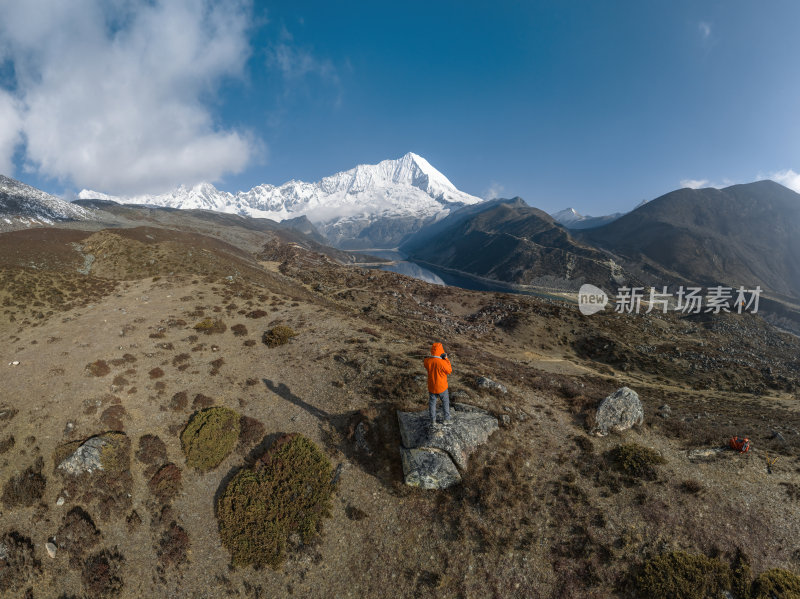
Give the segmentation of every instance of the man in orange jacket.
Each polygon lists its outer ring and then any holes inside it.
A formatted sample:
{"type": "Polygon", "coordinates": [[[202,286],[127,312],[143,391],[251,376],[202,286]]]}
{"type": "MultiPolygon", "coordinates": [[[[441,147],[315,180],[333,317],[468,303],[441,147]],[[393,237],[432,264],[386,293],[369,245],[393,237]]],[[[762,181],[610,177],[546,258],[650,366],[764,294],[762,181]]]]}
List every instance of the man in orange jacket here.
{"type": "Polygon", "coordinates": [[[441,399],[443,405],[444,415],[444,423],[448,424],[452,421],[450,413],[449,396],[447,375],[452,373],[452,365],[441,343],[437,342],[432,344],[431,351],[431,355],[424,359],[424,365],[428,373],[427,380],[427,385],[429,393],[429,408],[432,428],[437,428],[436,417],[436,405],[437,399],[441,399]]]}

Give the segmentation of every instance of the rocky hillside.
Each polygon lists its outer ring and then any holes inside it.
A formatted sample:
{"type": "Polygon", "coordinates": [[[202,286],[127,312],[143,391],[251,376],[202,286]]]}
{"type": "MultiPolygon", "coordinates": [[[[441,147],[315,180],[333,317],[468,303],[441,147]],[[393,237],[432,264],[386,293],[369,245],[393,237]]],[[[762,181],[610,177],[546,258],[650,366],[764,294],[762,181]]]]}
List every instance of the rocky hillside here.
{"type": "Polygon", "coordinates": [[[70,203],[13,179],[0,175],[0,231],[9,230],[23,227],[40,226],[44,224],[51,224],[56,221],[81,220],[86,220],[92,217],[91,212],[83,208],[70,203]]]}
{"type": "Polygon", "coordinates": [[[5,371],[0,399],[0,589],[4,597],[382,596],[411,597],[666,597],[665,580],[681,591],[759,598],[776,584],[797,584],[797,555],[800,423],[796,397],[800,375],[800,342],[751,315],[706,316],[597,314],[587,318],[567,302],[430,285],[392,273],[360,268],[275,233],[207,223],[166,210],[125,213],[128,226],[92,230],[46,229],[0,234],[0,365],[5,371]],[[434,339],[443,342],[455,367],[449,383],[454,401],[486,412],[500,425],[472,455],[455,465],[460,482],[440,492],[405,485],[398,414],[424,411],[427,403],[423,359],[434,339]],[[624,385],[638,392],[644,423],[625,432],[592,437],[598,402],[624,385]],[[716,451],[734,434],[751,438],[751,452],[716,451]]]}
{"type": "Polygon", "coordinates": [[[615,287],[626,280],[626,275],[602,252],[575,241],[569,233],[544,212],[529,206],[519,197],[512,200],[502,200],[464,209],[421,231],[401,247],[413,260],[440,267],[491,279],[525,285],[576,290],[584,282],[615,287]]]}

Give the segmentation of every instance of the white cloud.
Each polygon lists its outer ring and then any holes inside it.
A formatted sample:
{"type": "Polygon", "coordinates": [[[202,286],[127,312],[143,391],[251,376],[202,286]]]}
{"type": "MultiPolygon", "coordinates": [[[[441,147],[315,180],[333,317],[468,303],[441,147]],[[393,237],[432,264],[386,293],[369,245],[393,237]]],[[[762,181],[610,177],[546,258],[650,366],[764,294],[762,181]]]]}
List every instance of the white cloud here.
{"type": "MultiPolygon", "coordinates": [[[[800,193],[800,174],[791,169],[775,172],[765,178],[773,180],[791,189],[796,192],[800,193]]],[[[763,178],[759,176],[759,180],[763,178]]]]}
{"type": "Polygon", "coordinates": [[[487,190],[483,194],[484,199],[488,200],[495,199],[501,197],[505,190],[504,186],[496,182],[492,182],[487,190]]]}
{"type": "Polygon", "coordinates": [[[700,33],[703,40],[708,40],[711,35],[711,24],[702,21],[698,23],[698,29],[700,33]]]}
{"type": "Polygon", "coordinates": [[[12,158],[16,148],[21,139],[21,127],[20,108],[17,101],[11,95],[0,89],[0,174],[6,173],[10,175],[13,171],[12,158]]]}
{"type": "Polygon", "coordinates": [[[267,65],[280,71],[287,80],[299,80],[311,74],[334,81],[338,80],[337,70],[330,60],[316,58],[310,50],[294,46],[289,43],[281,42],[271,47],[267,53],[267,65]]]}
{"type": "Polygon", "coordinates": [[[680,183],[681,188],[697,189],[709,186],[709,181],[706,179],[702,179],[698,180],[694,179],[682,179],[680,183]]]}
{"type": "Polygon", "coordinates": [[[0,93],[0,168],[8,168],[20,133],[23,137],[26,164],[44,174],[75,185],[125,194],[159,191],[177,184],[219,179],[224,173],[239,172],[250,162],[259,145],[247,132],[225,129],[216,124],[208,105],[227,78],[241,77],[250,52],[248,33],[250,3],[244,0],[213,4],[207,0],[85,0],[79,3],[42,0],[0,0],[0,58],[12,61],[16,79],[14,87],[0,93]]]}
{"type": "MultiPolygon", "coordinates": [[[[285,100],[298,93],[316,96],[309,86],[318,83],[324,84],[329,91],[333,90],[333,105],[338,108],[342,105],[343,93],[339,71],[336,65],[330,59],[318,57],[311,48],[302,46],[295,42],[292,35],[284,25],[281,29],[278,41],[267,48],[265,66],[269,69],[277,72],[281,75],[284,84],[283,95],[285,100]]],[[[329,98],[328,93],[322,97],[329,98]]]]}

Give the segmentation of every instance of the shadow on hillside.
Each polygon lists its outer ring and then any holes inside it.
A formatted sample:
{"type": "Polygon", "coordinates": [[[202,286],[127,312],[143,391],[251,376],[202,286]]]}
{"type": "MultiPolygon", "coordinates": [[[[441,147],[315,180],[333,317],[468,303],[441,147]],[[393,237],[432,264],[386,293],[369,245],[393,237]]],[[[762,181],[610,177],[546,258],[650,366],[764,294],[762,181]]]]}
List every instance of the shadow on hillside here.
{"type": "MultiPolygon", "coordinates": [[[[277,384],[269,379],[262,379],[267,388],[283,399],[306,411],[318,420],[322,437],[327,445],[345,455],[348,460],[379,480],[382,485],[389,489],[395,490],[403,478],[399,448],[401,444],[396,414],[397,405],[391,404],[376,405],[363,410],[351,411],[340,414],[332,414],[310,404],[291,392],[287,385],[281,383],[277,384]]],[[[256,457],[270,446],[264,441],[249,454],[256,457]]]]}

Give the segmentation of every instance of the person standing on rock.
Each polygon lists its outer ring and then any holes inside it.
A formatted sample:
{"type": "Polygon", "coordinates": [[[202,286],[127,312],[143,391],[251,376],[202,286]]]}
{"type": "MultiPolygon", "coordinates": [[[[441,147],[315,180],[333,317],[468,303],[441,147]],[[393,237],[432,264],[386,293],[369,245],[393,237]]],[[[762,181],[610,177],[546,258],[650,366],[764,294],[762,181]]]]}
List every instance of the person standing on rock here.
{"type": "Polygon", "coordinates": [[[427,384],[429,395],[429,408],[432,428],[436,429],[440,427],[436,421],[436,407],[437,399],[441,400],[443,406],[445,426],[449,424],[452,420],[450,412],[448,382],[447,375],[452,373],[452,365],[441,343],[437,342],[431,345],[431,355],[424,359],[424,365],[427,371],[427,384]]]}

